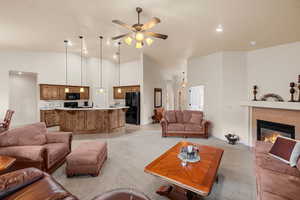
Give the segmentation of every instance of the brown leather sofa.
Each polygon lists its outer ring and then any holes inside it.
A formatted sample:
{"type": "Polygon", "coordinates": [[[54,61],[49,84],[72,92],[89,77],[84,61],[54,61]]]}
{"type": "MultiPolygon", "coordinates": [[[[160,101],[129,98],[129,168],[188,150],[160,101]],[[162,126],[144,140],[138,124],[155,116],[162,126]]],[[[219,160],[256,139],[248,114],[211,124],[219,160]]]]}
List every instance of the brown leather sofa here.
{"type": "Polygon", "coordinates": [[[186,110],[182,111],[174,110],[168,110],[170,111],[165,111],[163,115],[163,119],[161,121],[162,131],[162,135],[163,137],[170,136],[191,137],[199,137],[208,138],[208,134],[209,122],[203,119],[203,112],[199,111],[194,111],[186,110]]]}
{"type": "Polygon", "coordinates": [[[4,132],[0,134],[0,155],[12,156],[12,157],[16,158],[16,163],[9,169],[12,170],[21,169],[29,167],[34,167],[50,173],[52,172],[64,163],[67,155],[71,152],[71,148],[72,134],[68,132],[47,132],[47,127],[46,129],[45,123],[34,123],[36,124],[27,125],[23,127],[12,129],[4,132]]]}
{"type": "MultiPolygon", "coordinates": [[[[46,173],[34,168],[27,168],[5,174],[0,176],[0,199],[3,200],[67,200],[78,200],[78,198],[67,191],[64,187],[54,180],[51,176],[46,173]]],[[[150,200],[147,196],[140,192],[130,189],[115,189],[117,190],[110,191],[93,198],[93,200],[150,200]]]]}
{"type": "Polygon", "coordinates": [[[300,199],[300,158],[298,161],[297,167],[293,167],[273,157],[268,153],[272,147],[272,143],[257,141],[255,148],[255,166],[257,189],[257,200],[296,200],[300,199]]]}

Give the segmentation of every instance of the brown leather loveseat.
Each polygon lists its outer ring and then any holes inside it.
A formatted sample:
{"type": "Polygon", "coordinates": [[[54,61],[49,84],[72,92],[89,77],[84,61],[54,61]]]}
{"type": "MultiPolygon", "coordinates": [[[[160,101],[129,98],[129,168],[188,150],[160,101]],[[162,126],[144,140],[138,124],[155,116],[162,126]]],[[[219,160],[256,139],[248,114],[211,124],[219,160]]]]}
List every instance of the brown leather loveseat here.
{"type": "Polygon", "coordinates": [[[168,110],[170,111],[165,111],[163,115],[163,119],[161,120],[162,132],[162,137],[171,136],[192,137],[199,137],[208,138],[208,134],[209,122],[203,119],[203,112],[199,111],[183,110],[185,111],[173,110],[168,110]]]}
{"type": "Polygon", "coordinates": [[[0,133],[0,155],[12,156],[17,159],[15,163],[10,170],[22,169],[29,167],[34,167],[50,173],[63,164],[67,155],[71,152],[71,146],[72,134],[68,132],[47,132],[47,127],[46,129],[45,123],[34,123],[36,124],[27,125],[23,127],[13,129],[0,133]]]}

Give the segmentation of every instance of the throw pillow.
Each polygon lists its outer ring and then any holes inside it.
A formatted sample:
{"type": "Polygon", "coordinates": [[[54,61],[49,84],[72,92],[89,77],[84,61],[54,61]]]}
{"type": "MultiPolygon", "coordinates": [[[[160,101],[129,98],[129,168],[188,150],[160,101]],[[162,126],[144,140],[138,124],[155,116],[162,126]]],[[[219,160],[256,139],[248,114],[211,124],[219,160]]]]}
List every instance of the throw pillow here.
{"type": "Polygon", "coordinates": [[[280,136],[278,136],[270,151],[269,152],[270,155],[288,164],[290,163],[290,159],[294,148],[297,142],[295,140],[288,138],[280,136]]]}
{"type": "Polygon", "coordinates": [[[175,111],[166,111],[165,113],[165,117],[168,122],[171,123],[176,123],[176,118],[175,111]]]}
{"type": "Polygon", "coordinates": [[[196,114],[192,113],[191,117],[190,122],[191,123],[200,125],[202,120],[202,118],[200,114],[196,114]]]}
{"type": "Polygon", "coordinates": [[[290,166],[295,167],[297,164],[298,158],[299,160],[300,152],[300,141],[298,141],[295,146],[291,155],[290,162],[290,166]]]}

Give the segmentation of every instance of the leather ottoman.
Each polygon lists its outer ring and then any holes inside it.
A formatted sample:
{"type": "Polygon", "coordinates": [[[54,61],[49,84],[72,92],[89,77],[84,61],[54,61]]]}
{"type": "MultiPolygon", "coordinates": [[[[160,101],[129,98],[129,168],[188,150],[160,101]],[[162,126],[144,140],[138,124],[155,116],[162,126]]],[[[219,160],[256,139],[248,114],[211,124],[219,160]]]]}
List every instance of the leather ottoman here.
{"type": "Polygon", "coordinates": [[[107,158],[107,143],[105,142],[96,142],[92,141],[94,142],[86,142],[81,144],[73,151],[67,156],[66,161],[66,171],[67,177],[71,177],[75,175],[85,175],[98,176],[101,168],[107,158]]]}

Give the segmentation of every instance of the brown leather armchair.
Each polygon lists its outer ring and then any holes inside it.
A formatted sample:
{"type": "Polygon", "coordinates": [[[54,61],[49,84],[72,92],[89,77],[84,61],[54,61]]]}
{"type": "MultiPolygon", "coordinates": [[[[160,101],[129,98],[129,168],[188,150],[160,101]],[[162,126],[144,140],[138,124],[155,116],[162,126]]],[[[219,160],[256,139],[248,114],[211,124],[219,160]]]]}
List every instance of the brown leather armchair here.
{"type": "MultiPolygon", "coordinates": [[[[5,174],[0,176],[0,199],[3,200],[16,200],[14,199],[23,200],[78,200],[78,198],[69,192],[61,185],[57,182],[48,174],[37,169],[33,168],[27,168],[5,174]]],[[[130,189],[116,189],[95,197],[93,200],[150,200],[147,196],[140,192],[130,189]]]]}
{"type": "Polygon", "coordinates": [[[48,132],[46,127],[44,123],[37,123],[6,131],[0,134],[0,155],[10,156],[16,158],[16,163],[9,169],[12,170],[21,169],[29,167],[34,167],[50,173],[52,172],[64,163],[67,155],[71,152],[71,148],[72,134],[68,132],[48,132]]]}
{"type": "Polygon", "coordinates": [[[14,199],[23,200],[43,200],[47,199],[50,200],[77,200],[79,199],[64,189],[62,185],[57,182],[49,175],[37,169],[33,168],[26,168],[2,175],[0,177],[0,199],[5,200],[16,200],[14,199]]]}

